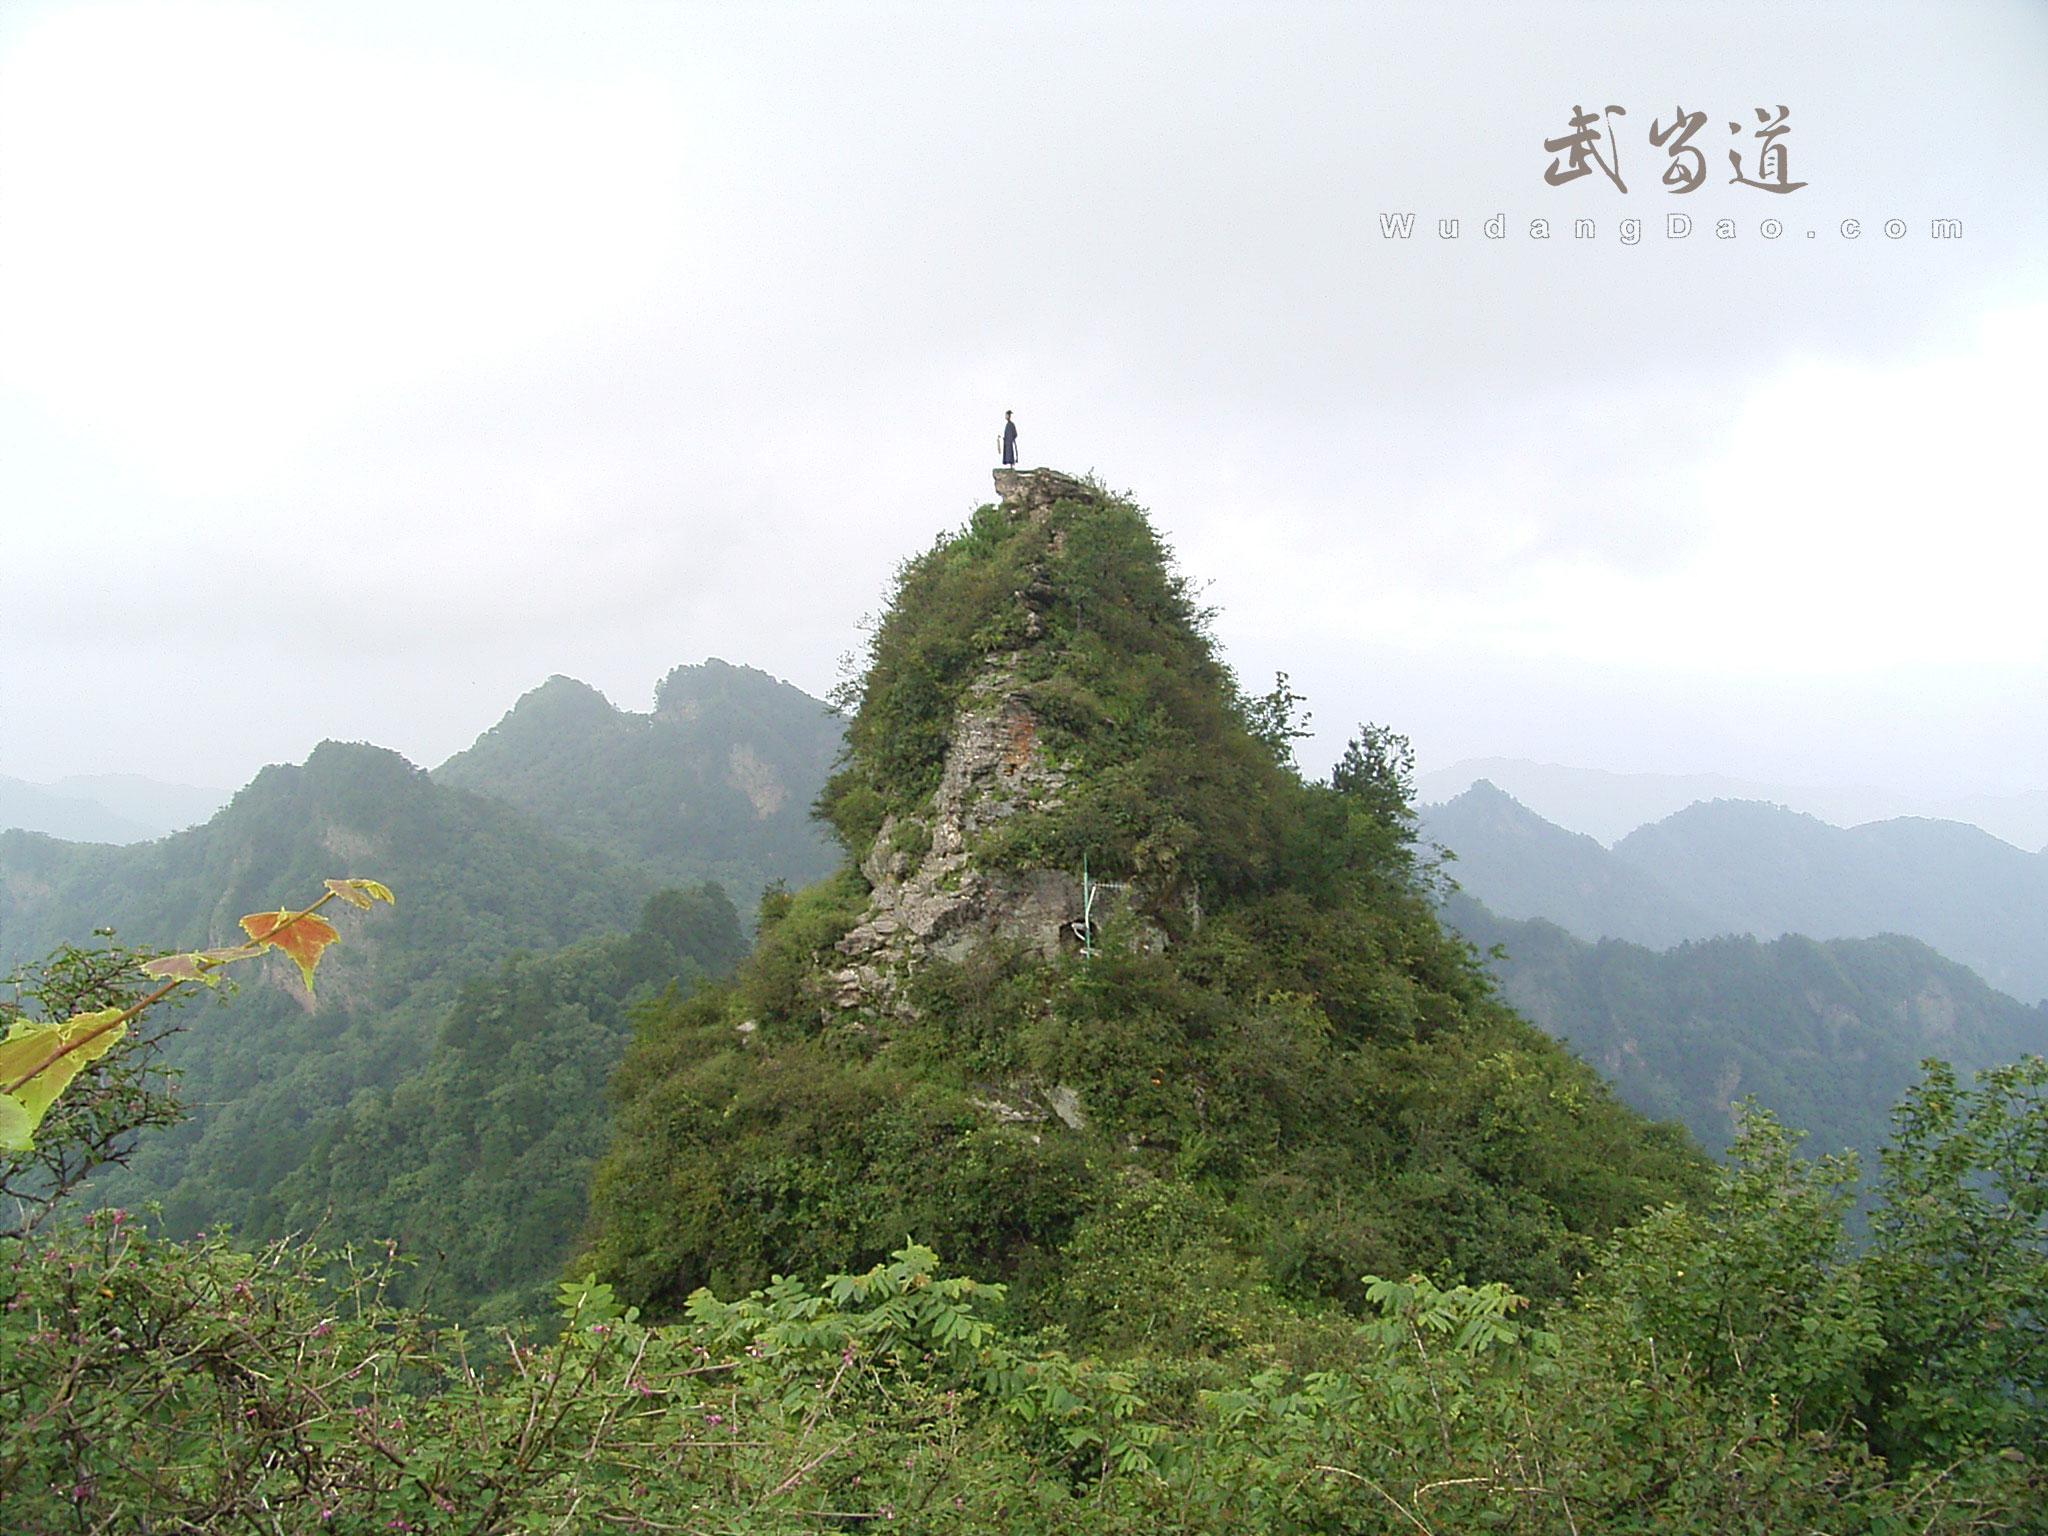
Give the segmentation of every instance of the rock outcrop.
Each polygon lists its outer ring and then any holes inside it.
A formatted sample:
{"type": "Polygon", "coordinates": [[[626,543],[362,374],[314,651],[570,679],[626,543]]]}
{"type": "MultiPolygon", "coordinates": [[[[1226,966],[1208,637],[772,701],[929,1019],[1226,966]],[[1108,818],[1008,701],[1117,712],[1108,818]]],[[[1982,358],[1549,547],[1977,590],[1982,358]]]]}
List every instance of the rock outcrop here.
{"type": "MultiPolygon", "coordinates": [[[[873,891],[864,919],[841,939],[837,949],[852,962],[834,974],[837,1004],[844,1010],[872,1004],[901,1008],[899,983],[925,954],[959,962],[991,940],[1054,958],[1062,947],[1077,944],[1082,908],[1081,882],[1065,871],[989,869],[976,860],[975,849],[985,831],[1027,809],[1054,809],[1068,774],[1039,740],[1038,721],[1018,681],[1019,653],[991,655],[954,719],[939,785],[920,814],[886,817],[861,867],[873,891]]],[[[994,472],[1003,508],[1014,518],[1039,517],[1057,500],[1093,494],[1083,483],[1050,470],[994,472]]],[[[1015,597],[1029,612],[1024,633],[1031,641],[1043,633],[1037,613],[1049,591],[1040,572],[1015,597]]]]}
{"type": "Polygon", "coordinates": [[[681,1309],[698,1286],[755,1287],[782,1273],[859,1273],[911,1232],[969,1272],[997,1275],[1040,1299],[1036,1319],[1217,1313],[1220,1291],[1354,1303],[1361,1273],[1480,1272],[1546,1296],[1568,1294],[1574,1262],[1626,1215],[1688,1195],[1691,1161],[1602,1094],[1592,1072],[1486,997],[1466,948],[1443,932],[1407,847],[1395,764],[1371,759],[1387,782],[1304,782],[1216,650],[1200,606],[1141,507],[1094,484],[1038,469],[997,474],[999,499],[903,565],[872,639],[842,757],[817,804],[859,865],[765,907],[758,948],[728,992],[660,1005],[617,1077],[615,1150],[596,1184],[594,1260],[652,1306],[681,1309]]]}
{"type": "Polygon", "coordinates": [[[1015,516],[1041,516],[1053,503],[1062,499],[1079,499],[1092,496],[1094,492],[1087,483],[1051,469],[1017,470],[999,468],[994,471],[994,483],[1001,504],[1015,516]]]}

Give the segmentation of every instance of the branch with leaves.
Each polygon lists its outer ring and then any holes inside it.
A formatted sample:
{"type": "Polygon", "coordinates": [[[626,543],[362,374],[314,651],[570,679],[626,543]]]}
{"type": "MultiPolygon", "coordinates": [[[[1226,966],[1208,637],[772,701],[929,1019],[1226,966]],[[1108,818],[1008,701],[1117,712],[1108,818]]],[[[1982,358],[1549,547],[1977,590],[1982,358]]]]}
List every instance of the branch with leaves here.
{"type": "Polygon", "coordinates": [[[309,994],[321,955],[340,933],[318,910],[337,898],[365,910],[378,900],[395,904],[390,890],[374,879],[327,880],[325,894],[305,909],[249,914],[239,920],[249,939],[237,946],[167,955],[142,962],[140,970],[160,984],[128,1004],[82,1013],[58,1020],[16,1019],[0,1046],[0,1153],[33,1151],[34,1133],[48,1111],[82,1069],[120,1044],[133,1020],[186,984],[216,985],[222,968],[274,949],[289,955],[299,967],[309,994]]]}

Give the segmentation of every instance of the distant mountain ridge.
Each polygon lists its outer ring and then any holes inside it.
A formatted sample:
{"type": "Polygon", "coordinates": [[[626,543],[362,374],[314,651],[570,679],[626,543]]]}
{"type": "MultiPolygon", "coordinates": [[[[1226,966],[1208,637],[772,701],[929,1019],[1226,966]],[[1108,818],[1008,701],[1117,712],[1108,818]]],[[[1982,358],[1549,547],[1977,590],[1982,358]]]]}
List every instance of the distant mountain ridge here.
{"type": "Polygon", "coordinates": [[[742,912],[749,912],[763,887],[778,880],[796,886],[821,877],[833,867],[838,854],[809,813],[843,741],[843,722],[821,702],[764,672],[715,659],[675,668],[659,685],[651,715],[620,710],[591,686],[559,674],[523,696],[499,723],[433,771],[434,781],[494,796],[526,811],[554,833],[587,844],[647,873],[658,884],[684,887],[717,880],[742,912]]]}
{"type": "Polygon", "coordinates": [[[1929,1055],[1948,1059],[1963,1073],[2048,1049],[2048,1004],[2024,1005],[1990,987],[1971,971],[1907,936],[1819,941],[1794,934],[1767,942],[1736,936],[1693,942],[1661,952],[1614,939],[1589,944],[1549,921],[1511,921],[1460,892],[1445,906],[1445,920],[1483,950],[1502,949],[1488,961],[1510,1003],[1602,1070],[1624,1100],[1649,1115],[1680,1119],[1706,1145],[1721,1150],[1736,1133],[1735,1104],[1747,1095],[1809,1135],[1811,1155],[1853,1148],[1870,1171],[1889,1130],[1889,1112],[1929,1055]]]}
{"type": "Polygon", "coordinates": [[[1449,870],[1462,889],[1503,917],[1549,920],[1584,939],[1616,938],[1655,947],[1735,933],[1771,939],[1790,932],[1824,940],[1906,934],[1969,966],[1989,984],[2026,1002],[2048,997],[2048,855],[2027,853],[1971,825],[1912,817],[1842,829],[1784,807],[1743,801],[1705,801],[1632,833],[1610,850],[1545,820],[1494,785],[1484,780],[1451,801],[1423,809],[1422,835],[1457,855],[1449,870]]]}
{"type": "Polygon", "coordinates": [[[1915,817],[1962,822],[1979,827],[2023,850],[2039,850],[2048,844],[2048,790],[2013,794],[1976,794],[1931,800],[1873,786],[1806,786],[1753,781],[1721,774],[1620,773],[1510,758],[1469,759],[1420,776],[1417,787],[1420,804],[1446,803],[1482,779],[1495,784],[1550,821],[1611,845],[1638,827],[1662,819],[1697,802],[1720,799],[1760,801],[1782,805],[1844,828],[1880,820],[1915,817]]]}
{"type": "Polygon", "coordinates": [[[228,792],[195,786],[165,783],[133,774],[74,775],[43,785],[0,776],[0,827],[35,832],[69,841],[126,844],[154,839],[205,821],[229,800],[228,792]]]}
{"type": "Polygon", "coordinates": [[[1618,938],[1658,949],[1725,931],[1717,914],[1669,889],[1659,878],[1624,861],[1589,835],[1568,831],[1543,818],[1483,779],[1448,804],[1426,807],[1419,816],[1423,838],[1457,855],[1448,871],[1460,888],[1502,916],[1515,919],[1543,919],[1585,939],[1618,938]]]}

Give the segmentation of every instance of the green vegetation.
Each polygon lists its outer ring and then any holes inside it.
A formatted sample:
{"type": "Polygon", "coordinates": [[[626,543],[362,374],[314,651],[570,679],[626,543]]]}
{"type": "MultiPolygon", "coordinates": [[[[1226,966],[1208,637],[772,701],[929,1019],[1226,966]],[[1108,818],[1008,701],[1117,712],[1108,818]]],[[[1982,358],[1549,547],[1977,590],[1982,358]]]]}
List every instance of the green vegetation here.
{"type": "Polygon", "coordinates": [[[1899,934],[1861,940],[1720,938],[1659,952],[1616,940],[1588,944],[1548,922],[1511,922],[1460,892],[1446,903],[1445,920],[1479,948],[1498,951],[1489,961],[1507,1000],[1602,1070],[1625,1101],[1650,1114],[1682,1120],[1704,1144],[1719,1151],[1739,1129],[1735,1105],[1748,1095],[1807,1134],[1817,1148],[1854,1150],[1871,1166],[1890,1137],[1890,1110],[1919,1074],[1921,1060],[1940,1055],[1966,1073],[2048,1048],[2048,1005],[2025,1006],[1992,990],[1974,972],[1899,934]]]}
{"type": "MultiPolygon", "coordinates": [[[[84,1063],[48,1104],[28,1146],[0,1153],[0,1196],[6,1203],[0,1230],[27,1237],[96,1171],[128,1162],[143,1132],[177,1125],[185,1116],[163,1061],[163,1046],[174,1026],[174,1013],[160,1005],[123,1030],[111,1046],[84,1063]]],[[[0,980],[13,994],[0,1000],[0,1027],[11,1044],[35,1029],[109,1011],[124,1012],[142,1003],[152,989],[140,968],[154,953],[104,943],[91,947],[63,944],[40,964],[18,966],[0,980]]]]}
{"type": "Polygon", "coordinates": [[[251,965],[230,1010],[210,1000],[188,1008],[162,1046],[161,1065],[176,1073],[190,1119],[142,1142],[125,1168],[104,1170],[93,1183],[98,1200],[134,1206],[160,1200],[179,1236],[228,1224],[256,1235],[282,1230],[275,1188],[319,1144],[360,1093],[381,1094],[424,1064],[465,978],[493,971],[515,950],[547,952],[589,935],[628,928],[649,888],[595,854],[548,836],[520,812],[480,796],[437,785],[393,752],[327,742],[303,766],[266,768],[212,823],[158,842],[123,849],[68,845],[27,834],[0,833],[0,934],[16,962],[105,926],[168,947],[197,949],[241,939],[238,914],[284,906],[334,873],[373,874],[404,893],[403,904],[367,915],[357,939],[336,954],[310,997],[290,961],[276,955],[251,965]]]}
{"type": "Polygon", "coordinates": [[[1901,1108],[1903,1155],[1888,1167],[1876,1247],[1863,1260],[1846,1256],[1839,1165],[1806,1166],[1768,1116],[1753,1118],[1730,1167],[1696,1208],[1668,1207],[1605,1245],[1577,1300],[1535,1321],[1507,1286],[1371,1280],[1363,1316],[1286,1329],[1259,1356],[1198,1385],[1172,1357],[1089,1358],[1006,1325],[1004,1288],[946,1274],[930,1250],[908,1245],[865,1273],[777,1284],[725,1302],[699,1291],[676,1323],[650,1328],[602,1283],[563,1285],[560,1335],[546,1347],[512,1333],[499,1365],[478,1368],[486,1338],[435,1330],[423,1313],[386,1304],[391,1266],[289,1244],[244,1254],[217,1241],[165,1244],[115,1210],[32,1243],[0,1242],[0,1501],[23,1529],[556,1532],[687,1530],[775,1536],[877,1522],[929,1533],[1032,1531],[1054,1536],[1365,1533],[1842,1531],[1952,1533],[2039,1529],[2048,1509],[2044,1416],[2048,1066],[2037,1060],[1969,1090],[1936,1076],[1901,1108]]]}
{"type": "Polygon", "coordinates": [[[869,880],[856,868],[763,910],[758,950],[730,988],[643,1011],[615,1087],[617,1139],[595,1185],[595,1266],[633,1300],[671,1316],[699,1285],[731,1290],[867,1267],[912,1238],[1013,1286],[1012,1303],[1031,1324],[1063,1323],[1083,1342],[1227,1352],[1275,1306],[1362,1305],[1366,1272],[1476,1276],[1559,1299],[1605,1237],[1652,1205],[1704,1189],[1705,1165],[1677,1127],[1650,1125],[1614,1100],[1595,1074],[1499,1004],[1468,948],[1441,928],[1413,849],[1404,743],[1369,729],[1328,783],[1305,783],[1287,758],[1293,695],[1247,700],[1216,656],[1202,617],[1140,511],[1094,491],[1029,519],[992,506],[902,570],[848,729],[849,753],[820,802],[853,856],[866,855],[880,828],[931,818],[959,711],[1000,694],[1029,707],[1017,730],[1058,786],[999,817],[969,850],[977,870],[1092,872],[1129,885],[1090,959],[992,940],[953,960],[922,953],[892,1005],[835,1003],[836,942],[862,918],[869,880]]]}
{"type": "Polygon", "coordinates": [[[660,999],[680,1000],[707,978],[728,972],[744,948],[737,915],[715,884],[693,892],[669,891],[652,896],[634,933],[594,938],[545,955],[519,954],[464,984],[424,1065],[389,1088],[360,1090],[300,1165],[281,1179],[273,1194],[275,1231],[323,1231],[361,1240],[392,1238],[424,1263],[395,1277],[392,1300],[418,1300],[457,1320],[500,1321],[541,1314],[585,1220],[591,1172],[610,1135],[604,1083],[624,1050],[632,1014],[660,999]]]}
{"type": "Polygon", "coordinates": [[[754,669],[714,660],[676,668],[660,683],[651,716],[619,710],[590,686],[559,675],[527,694],[473,745],[433,771],[435,782],[494,796],[527,812],[551,831],[645,873],[650,884],[682,888],[716,881],[747,909],[772,882],[806,883],[827,873],[835,862],[830,842],[808,818],[809,804],[841,744],[843,722],[819,701],[754,669]]]}
{"type": "Polygon", "coordinates": [[[1077,869],[1085,854],[1107,872],[1150,881],[1155,916],[1166,915],[1198,883],[1205,896],[1274,884],[1270,864],[1283,837],[1272,804],[1285,793],[1288,775],[1272,744],[1253,734],[1244,701],[1206,634],[1205,619],[1143,516],[1126,504],[1106,500],[1064,504],[1043,521],[1013,520],[1000,507],[983,507],[966,529],[903,568],[889,610],[874,635],[872,659],[848,731],[848,764],[827,784],[824,811],[857,857],[881,812],[914,817],[938,781],[957,710],[993,655],[1016,654],[1016,688],[1041,725],[1047,747],[1073,780],[1057,806],[1037,806],[980,853],[988,864],[1077,869]]]}

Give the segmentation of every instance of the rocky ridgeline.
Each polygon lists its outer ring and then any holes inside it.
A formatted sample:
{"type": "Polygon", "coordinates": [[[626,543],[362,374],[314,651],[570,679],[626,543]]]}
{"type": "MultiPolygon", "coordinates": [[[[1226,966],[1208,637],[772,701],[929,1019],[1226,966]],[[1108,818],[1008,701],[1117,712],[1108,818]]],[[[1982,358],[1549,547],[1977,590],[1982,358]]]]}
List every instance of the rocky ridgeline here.
{"type": "MultiPolygon", "coordinates": [[[[923,957],[934,954],[957,963],[990,941],[1036,951],[1048,959],[1078,943],[1084,896],[1079,879],[1065,871],[1046,869],[1011,871],[983,867],[976,854],[982,838],[995,825],[1025,810],[1056,808],[1071,766],[1054,762],[1039,737],[1038,722],[1018,679],[1021,652],[990,655],[953,722],[940,783],[921,815],[886,817],[861,867],[872,894],[862,921],[839,941],[838,950],[852,962],[832,975],[839,1009],[908,1010],[900,985],[923,957]]],[[[1041,521],[1055,501],[1093,498],[1095,494],[1084,482],[1050,470],[994,471],[1001,506],[1012,519],[1041,521]]],[[[1014,596],[1026,610],[1026,644],[1037,643],[1047,632],[1041,616],[1053,593],[1043,564],[1014,596]]],[[[1058,559],[1065,536],[1054,533],[1049,558],[1058,559]]]]}

